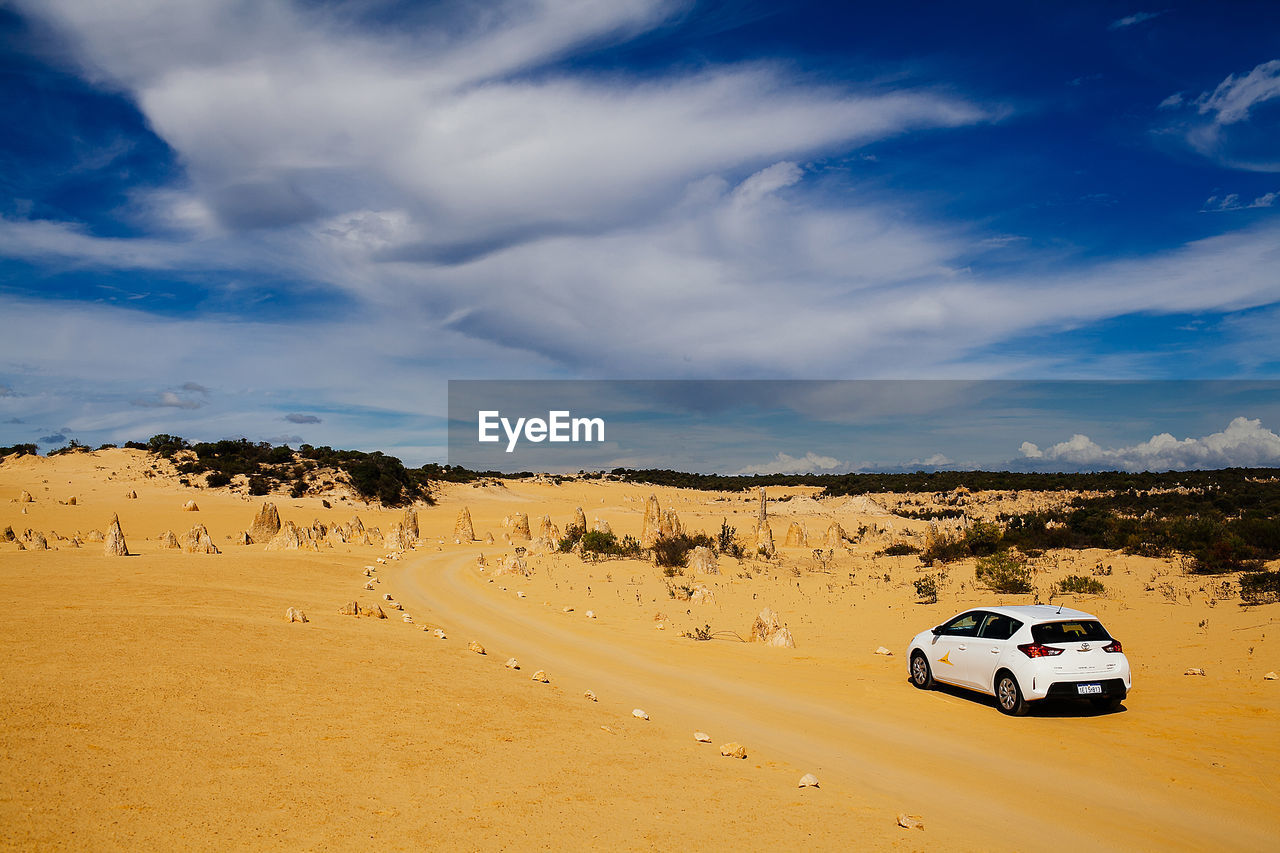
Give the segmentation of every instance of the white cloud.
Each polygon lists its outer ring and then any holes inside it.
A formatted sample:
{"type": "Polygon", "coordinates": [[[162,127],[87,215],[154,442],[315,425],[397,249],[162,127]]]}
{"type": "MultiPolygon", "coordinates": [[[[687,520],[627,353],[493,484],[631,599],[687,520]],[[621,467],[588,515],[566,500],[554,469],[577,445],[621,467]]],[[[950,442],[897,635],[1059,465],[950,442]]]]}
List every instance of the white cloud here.
{"type": "Polygon", "coordinates": [[[843,463],[832,457],[819,455],[809,451],[802,457],[797,458],[781,452],[771,462],[745,467],[735,473],[742,475],[767,474],[799,474],[829,472],[845,467],[843,463]]]}
{"type": "Polygon", "coordinates": [[[1194,98],[1184,98],[1181,92],[1171,95],[1160,104],[1161,109],[1168,111],[1194,107],[1194,115],[1185,113],[1171,127],[1191,148],[1225,166],[1256,171],[1280,171],[1280,161],[1276,157],[1274,141],[1277,130],[1274,109],[1262,114],[1260,106],[1280,97],[1280,60],[1271,60],[1258,65],[1244,75],[1229,74],[1212,92],[1206,91],[1194,98]]]}
{"type": "Polygon", "coordinates": [[[1195,100],[1200,114],[1212,113],[1216,123],[1223,125],[1234,124],[1247,119],[1254,106],[1280,96],[1280,60],[1272,60],[1260,64],[1242,77],[1228,75],[1212,93],[1205,93],[1195,100]]]}
{"type": "Polygon", "coordinates": [[[1151,471],[1224,468],[1229,467],[1273,467],[1280,463],[1280,436],[1263,427],[1260,420],[1237,417],[1223,431],[1200,438],[1178,439],[1168,433],[1155,435],[1147,441],[1132,446],[1107,449],[1102,447],[1085,435],[1079,434],[1043,450],[1032,442],[1023,442],[1020,449],[1024,458],[1057,462],[1088,468],[1111,468],[1130,471],[1151,471]]]}
{"type": "Polygon", "coordinates": [[[1280,196],[1280,192],[1273,191],[1257,197],[1248,203],[1243,203],[1238,193],[1232,193],[1221,196],[1210,196],[1205,202],[1202,208],[1202,212],[1221,212],[1241,210],[1270,208],[1280,196]]]}
{"type": "Polygon", "coordinates": [[[1115,30],[1128,28],[1153,19],[1163,14],[1169,10],[1161,10],[1154,12],[1140,12],[1120,18],[1111,22],[1108,27],[1109,30],[1115,30]]]}

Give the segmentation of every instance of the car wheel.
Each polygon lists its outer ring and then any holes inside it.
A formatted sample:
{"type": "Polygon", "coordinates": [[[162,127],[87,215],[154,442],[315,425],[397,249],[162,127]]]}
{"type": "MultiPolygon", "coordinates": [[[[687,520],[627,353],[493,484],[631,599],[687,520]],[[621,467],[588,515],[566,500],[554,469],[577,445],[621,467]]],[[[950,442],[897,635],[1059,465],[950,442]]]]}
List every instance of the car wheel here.
{"type": "Polygon", "coordinates": [[[1123,700],[1115,697],[1099,697],[1090,699],[1093,708],[1100,712],[1110,712],[1118,710],[1123,700]]]}
{"type": "Polygon", "coordinates": [[[926,657],[923,653],[918,651],[912,655],[910,669],[910,677],[913,685],[920,689],[931,689],[934,685],[930,667],[926,657]]]}
{"type": "Polygon", "coordinates": [[[1007,672],[1002,672],[998,677],[996,683],[996,695],[997,705],[1000,711],[1008,715],[1021,716],[1026,715],[1030,709],[1029,703],[1025,700],[1015,677],[1007,672]]]}

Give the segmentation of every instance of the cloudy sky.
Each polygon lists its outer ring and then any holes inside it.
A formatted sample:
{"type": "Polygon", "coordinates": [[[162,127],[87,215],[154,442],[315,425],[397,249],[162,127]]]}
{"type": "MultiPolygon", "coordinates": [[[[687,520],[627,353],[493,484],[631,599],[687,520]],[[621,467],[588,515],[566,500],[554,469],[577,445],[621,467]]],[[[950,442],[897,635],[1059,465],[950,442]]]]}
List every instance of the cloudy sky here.
{"type": "MultiPolygon", "coordinates": [[[[1271,1],[1146,6],[1117,2],[917,4],[533,0],[479,3],[318,0],[0,0],[0,444],[122,441],[159,432],[389,450],[414,464],[445,458],[447,379],[582,378],[1276,379],[1280,366],[1280,8],[1271,1]]],[[[1239,418],[1280,429],[1261,410],[1209,411],[1209,425],[1138,423],[1099,452],[1136,447],[1167,430],[1179,441],[1209,439],[1239,418]]],[[[1068,419],[1025,440],[1045,459],[1090,450],[1065,446],[1086,429],[1068,419]]],[[[856,459],[799,445],[760,447],[761,463],[856,459]]]]}

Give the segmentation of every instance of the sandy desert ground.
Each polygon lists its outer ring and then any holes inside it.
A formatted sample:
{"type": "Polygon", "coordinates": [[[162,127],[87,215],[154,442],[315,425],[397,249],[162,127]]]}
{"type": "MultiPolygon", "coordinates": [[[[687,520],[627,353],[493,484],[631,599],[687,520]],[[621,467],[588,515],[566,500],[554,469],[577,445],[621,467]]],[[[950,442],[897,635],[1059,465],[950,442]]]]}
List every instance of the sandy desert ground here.
{"type": "MultiPolygon", "coordinates": [[[[843,499],[812,500],[813,489],[770,489],[769,512],[777,543],[794,519],[817,539],[834,519],[850,531],[870,527],[863,541],[816,557],[811,546],[783,548],[775,561],[720,559],[720,574],[668,578],[650,562],[528,552],[526,574],[496,572],[522,542],[504,542],[503,518],[519,512],[566,527],[577,510],[637,536],[649,493],[691,530],[753,529],[755,497],[591,481],[444,487],[434,507],[419,506],[420,543],[392,559],[381,544],[278,551],[233,543],[267,499],[298,526],[360,519],[387,532],[403,513],[334,498],[253,497],[181,486],[140,451],[113,451],[10,459],[0,466],[0,527],[42,532],[50,551],[0,543],[0,588],[5,617],[0,639],[0,847],[7,849],[441,849],[781,849],[1022,850],[1082,843],[1092,849],[1271,850],[1280,834],[1278,787],[1280,683],[1262,676],[1280,668],[1280,604],[1248,608],[1216,595],[1214,579],[1184,576],[1175,562],[1100,551],[1050,553],[1038,560],[1037,586],[1107,565],[1106,596],[1067,596],[1063,602],[1098,614],[1123,643],[1134,668],[1134,688],[1122,711],[1105,715],[1067,704],[1008,719],[987,700],[955,691],[918,692],[907,682],[904,651],[910,636],[971,605],[1031,601],[1031,596],[994,596],[975,587],[971,561],[950,565],[938,604],[916,604],[917,558],[873,556],[886,543],[922,534],[926,524],[874,513],[843,499]],[[795,638],[795,649],[739,641],[765,605],[777,612],[795,638]],[[222,554],[192,554],[163,548],[157,537],[170,529],[181,538],[196,523],[205,524],[222,554]],[[133,556],[108,558],[89,532],[104,531],[116,513],[133,556]],[[497,541],[454,544],[454,518],[465,505],[479,537],[497,541]],[[386,607],[385,621],[338,614],[350,600],[386,607]],[[705,604],[673,599],[671,583],[706,586],[705,604]],[[681,634],[705,625],[716,639],[700,643],[681,634]],[[746,760],[720,756],[729,741],[745,746],[746,760]],[[919,815],[924,829],[901,828],[899,814],[919,815]],[[290,606],[306,611],[308,623],[285,621],[290,606]],[[818,788],[796,786],[806,772],[821,780],[818,788]]],[[[974,515],[1051,497],[978,495],[974,515]]]]}

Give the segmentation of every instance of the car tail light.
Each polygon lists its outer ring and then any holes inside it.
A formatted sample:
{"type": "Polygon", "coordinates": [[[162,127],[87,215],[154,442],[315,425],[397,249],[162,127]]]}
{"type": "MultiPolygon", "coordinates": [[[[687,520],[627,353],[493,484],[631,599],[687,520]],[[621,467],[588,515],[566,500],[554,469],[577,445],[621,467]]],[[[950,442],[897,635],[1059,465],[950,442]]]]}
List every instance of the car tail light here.
{"type": "Polygon", "coordinates": [[[1103,652],[1116,653],[1122,653],[1123,650],[1122,645],[1119,640],[1112,639],[1112,641],[1107,645],[1103,647],[1103,652]]]}
{"type": "Polygon", "coordinates": [[[1063,649],[1048,646],[1038,643],[1017,645],[1017,648],[1029,658],[1049,657],[1059,655],[1063,653],[1063,649]]]}

